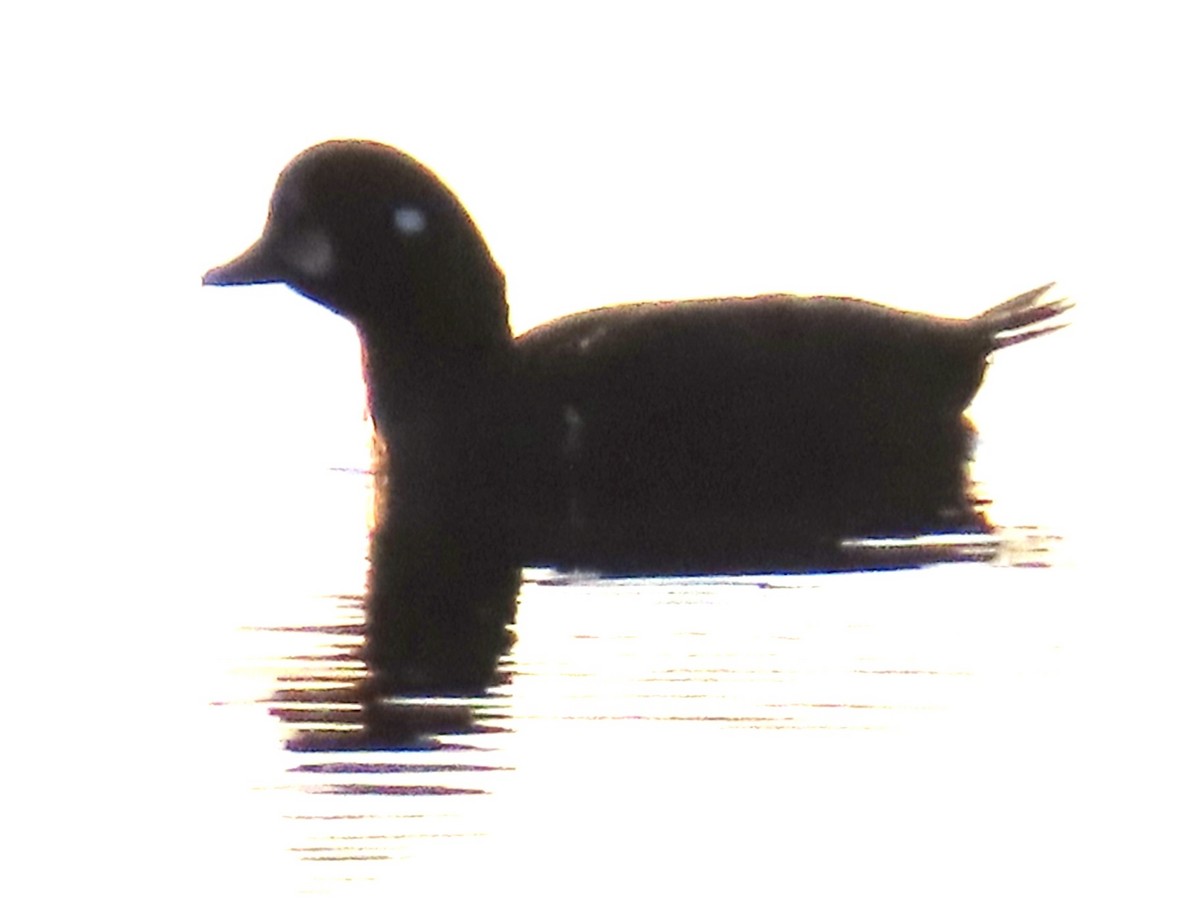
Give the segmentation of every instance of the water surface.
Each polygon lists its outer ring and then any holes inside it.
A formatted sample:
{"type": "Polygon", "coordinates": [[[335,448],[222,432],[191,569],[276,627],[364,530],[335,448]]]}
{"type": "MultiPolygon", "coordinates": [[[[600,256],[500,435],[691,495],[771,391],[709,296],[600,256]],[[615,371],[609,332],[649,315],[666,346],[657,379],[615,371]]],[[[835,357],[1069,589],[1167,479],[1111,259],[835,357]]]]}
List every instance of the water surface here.
{"type": "Polygon", "coordinates": [[[1186,896],[1194,881],[1195,742],[1189,725],[1196,671],[1169,583],[1115,558],[1106,569],[1079,564],[1055,542],[1013,531],[999,559],[894,571],[724,578],[598,579],[527,570],[511,652],[502,660],[496,685],[480,696],[398,698],[363,708],[361,560],[338,517],[322,524],[282,511],[278,545],[213,537],[213,559],[183,579],[141,582],[103,608],[103,632],[82,616],[56,622],[50,612],[13,632],[27,654],[11,724],[8,768],[22,832],[13,844],[16,885],[39,884],[48,896],[119,883],[127,896],[152,896],[182,888],[271,896],[392,896],[415,890],[528,897],[630,893],[981,896],[1059,896],[1089,893],[1186,896]]]}

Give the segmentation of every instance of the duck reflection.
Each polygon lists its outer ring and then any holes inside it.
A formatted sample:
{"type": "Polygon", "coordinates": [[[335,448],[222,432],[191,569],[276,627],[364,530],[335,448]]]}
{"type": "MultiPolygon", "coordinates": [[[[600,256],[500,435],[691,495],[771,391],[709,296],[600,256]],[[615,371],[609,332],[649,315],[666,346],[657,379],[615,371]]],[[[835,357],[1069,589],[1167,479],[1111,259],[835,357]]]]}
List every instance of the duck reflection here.
{"type": "MultiPolygon", "coordinates": [[[[485,639],[479,629],[465,636],[472,645],[489,648],[477,654],[485,663],[474,663],[478,673],[469,683],[464,676],[465,669],[447,668],[446,681],[468,686],[451,693],[424,676],[422,690],[410,683],[403,692],[388,689],[396,680],[389,677],[388,658],[369,661],[364,650],[370,630],[364,598],[343,598],[354,601],[359,613],[357,623],[296,626],[282,630],[304,633],[308,647],[281,660],[288,674],[281,676],[267,703],[271,713],[290,728],[285,743],[289,750],[310,753],[389,750],[439,750],[476,749],[471,745],[461,745],[446,737],[490,734],[505,731],[507,712],[503,691],[509,675],[500,668],[495,646],[511,647],[511,633],[504,625],[485,639]]],[[[302,766],[294,771],[336,773],[342,763],[321,763],[316,766],[302,766]]],[[[364,792],[364,786],[322,784],[319,790],[364,792]]],[[[417,785],[414,792],[437,792],[428,785],[417,785]]],[[[405,672],[414,665],[405,655],[401,659],[405,672]]],[[[458,660],[471,656],[459,650],[458,660]]],[[[384,792],[395,793],[394,785],[384,792]]],[[[380,771],[372,764],[369,771],[380,771]]]]}
{"type": "MultiPolygon", "coordinates": [[[[346,864],[385,862],[404,855],[404,848],[428,833],[454,832],[453,814],[493,791],[498,774],[512,770],[491,752],[497,737],[508,732],[509,710],[504,685],[508,676],[487,654],[508,643],[504,626],[484,640],[479,632],[470,637],[482,658],[490,658],[487,674],[478,676],[481,683],[491,682],[492,690],[465,697],[431,691],[423,696],[391,696],[382,691],[379,663],[368,667],[364,650],[370,630],[364,596],[335,598],[336,608],[321,603],[317,615],[330,615],[326,624],[307,624],[284,629],[274,626],[262,630],[296,632],[301,645],[275,662],[284,672],[266,703],[271,713],[287,726],[286,748],[295,754],[283,777],[285,813],[282,820],[292,835],[289,847],[300,861],[322,864],[312,877],[343,881],[346,864]],[[375,798],[390,801],[376,806],[375,798]]],[[[463,672],[448,670],[448,679],[461,686],[463,672]]],[[[458,647],[459,659],[472,657],[458,647]]],[[[414,665],[405,659],[406,672],[414,665]]]]}
{"type": "MultiPolygon", "coordinates": [[[[351,321],[361,336],[371,416],[386,454],[379,481],[383,512],[373,538],[364,651],[371,697],[479,692],[494,681],[497,661],[508,646],[523,565],[626,574],[691,574],[874,568],[994,553],[993,531],[968,476],[974,431],[964,416],[994,352],[1055,330],[1068,303],[1043,301],[1048,284],[962,320],[917,315],[850,298],[775,296],[635,304],[575,314],[513,337],[503,276],[459,199],[427,169],[395,149],[364,141],[334,141],[304,151],[280,175],[262,237],[240,257],[206,274],[206,285],[282,282],[351,321]],[[879,541],[917,541],[906,553],[879,541]],[[921,538],[948,535],[931,551],[921,538]]],[[[390,712],[376,701],[371,715],[390,712]]]]}

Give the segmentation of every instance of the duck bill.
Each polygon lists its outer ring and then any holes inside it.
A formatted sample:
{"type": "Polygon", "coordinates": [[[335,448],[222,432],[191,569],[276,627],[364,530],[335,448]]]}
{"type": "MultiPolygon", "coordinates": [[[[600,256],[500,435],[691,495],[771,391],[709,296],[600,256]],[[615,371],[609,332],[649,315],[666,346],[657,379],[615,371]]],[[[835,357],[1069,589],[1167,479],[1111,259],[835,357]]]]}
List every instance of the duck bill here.
{"type": "Polygon", "coordinates": [[[201,279],[204,286],[214,285],[220,286],[260,284],[282,282],[286,280],[283,267],[266,245],[264,240],[260,239],[242,254],[231,261],[208,271],[201,279]]]}

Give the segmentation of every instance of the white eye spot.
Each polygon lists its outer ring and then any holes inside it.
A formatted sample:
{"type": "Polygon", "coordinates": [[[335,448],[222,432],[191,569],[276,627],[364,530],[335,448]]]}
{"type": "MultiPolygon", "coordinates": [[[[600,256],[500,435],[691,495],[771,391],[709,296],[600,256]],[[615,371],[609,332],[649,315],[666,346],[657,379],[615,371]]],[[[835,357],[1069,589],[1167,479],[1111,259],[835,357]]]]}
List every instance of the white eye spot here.
{"type": "Polygon", "coordinates": [[[335,258],[332,241],[324,231],[316,228],[311,228],[292,236],[281,249],[280,254],[290,266],[308,278],[322,278],[330,274],[334,268],[335,258]]]}
{"type": "Polygon", "coordinates": [[[418,208],[409,206],[402,206],[393,211],[393,223],[396,230],[405,235],[413,235],[421,233],[426,230],[427,222],[424,212],[418,208]]]}

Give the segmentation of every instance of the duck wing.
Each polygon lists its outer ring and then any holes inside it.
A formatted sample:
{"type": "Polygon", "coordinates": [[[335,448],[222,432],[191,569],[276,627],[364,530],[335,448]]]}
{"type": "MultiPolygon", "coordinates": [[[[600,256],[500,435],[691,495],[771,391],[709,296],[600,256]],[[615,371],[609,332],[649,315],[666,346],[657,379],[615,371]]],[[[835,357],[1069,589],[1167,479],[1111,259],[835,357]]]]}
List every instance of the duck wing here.
{"type": "Polygon", "coordinates": [[[1038,305],[1043,288],[965,320],[914,314],[848,298],[779,296],[628,305],[580,313],[538,327],[517,339],[519,406],[526,419],[517,469],[526,468],[525,493],[560,543],[571,538],[605,558],[646,551],[648,566],[673,553],[743,560],[836,538],[985,528],[967,487],[966,468],[974,433],[962,414],[980,385],[990,352],[1050,329],[1027,330],[1062,310],[1038,305]]]}

